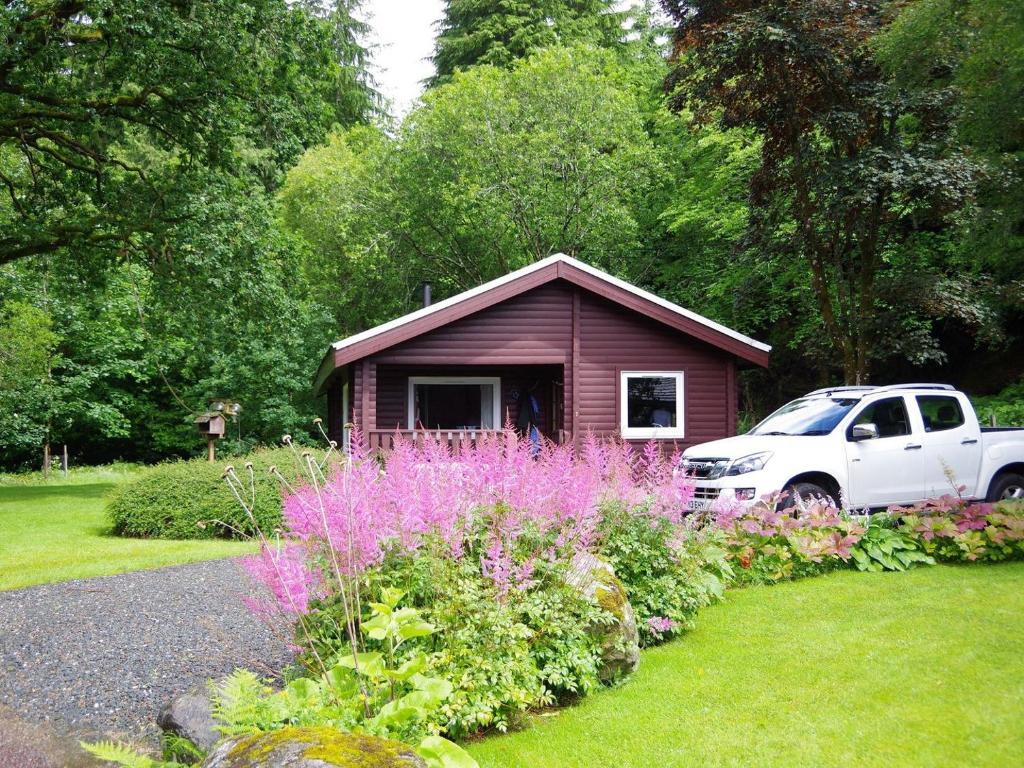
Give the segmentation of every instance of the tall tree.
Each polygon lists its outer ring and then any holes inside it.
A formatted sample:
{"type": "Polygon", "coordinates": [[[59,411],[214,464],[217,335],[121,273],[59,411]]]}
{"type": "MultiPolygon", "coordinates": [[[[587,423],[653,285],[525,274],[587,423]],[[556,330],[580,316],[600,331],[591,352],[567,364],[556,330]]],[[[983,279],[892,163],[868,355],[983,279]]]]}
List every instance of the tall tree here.
{"type": "Polygon", "coordinates": [[[433,62],[436,70],[430,85],[437,85],[450,81],[454,73],[481,63],[507,67],[537,50],[559,44],[589,43],[601,46],[613,45],[623,40],[625,13],[615,10],[615,0],[447,0],[437,39],[433,62]]]}
{"type": "Polygon", "coordinates": [[[328,146],[311,151],[290,174],[281,192],[285,223],[323,255],[308,265],[323,276],[328,296],[342,329],[352,332],[410,305],[421,282],[432,281],[438,296],[450,295],[560,251],[628,276],[644,237],[642,221],[654,190],[668,181],[645,125],[641,101],[633,91],[631,76],[612,53],[589,47],[547,49],[506,69],[483,65],[475,67],[449,84],[429,91],[394,139],[359,129],[333,138],[328,146]]]}
{"type": "Polygon", "coordinates": [[[330,42],[337,68],[335,82],[329,92],[329,100],[333,107],[336,122],[344,127],[366,122],[382,110],[382,99],[369,68],[371,55],[366,41],[372,27],[361,16],[363,0],[302,0],[301,4],[311,15],[324,21],[330,34],[330,42]]]}
{"type": "Polygon", "coordinates": [[[943,230],[948,215],[960,209],[971,197],[975,168],[949,140],[954,104],[947,90],[909,96],[890,88],[868,45],[882,25],[881,2],[798,0],[664,0],[662,4],[676,22],[676,67],[668,81],[675,108],[691,107],[699,122],[752,130],[761,138],[760,166],[751,179],[747,247],[782,264],[794,258],[805,270],[821,329],[836,354],[844,377],[849,383],[867,381],[873,361],[892,351],[885,343],[893,331],[892,319],[884,310],[913,300],[902,281],[915,273],[893,268],[893,263],[921,232],[943,230]]]}
{"type": "Polygon", "coordinates": [[[1024,13],[1016,0],[916,0],[901,6],[892,23],[877,37],[874,47],[883,66],[901,86],[915,93],[949,86],[961,95],[962,106],[957,115],[958,138],[989,166],[980,194],[975,218],[969,221],[965,245],[977,262],[993,270],[1004,282],[1018,279],[1024,259],[1024,13]]]}
{"type": "Polygon", "coordinates": [[[181,221],[189,196],[202,193],[210,172],[235,173],[254,169],[269,188],[305,147],[320,139],[334,117],[328,96],[338,65],[332,52],[330,31],[322,21],[282,0],[196,0],[190,3],[167,0],[51,0],[6,3],[0,12],[0,201],[0,264],[24,256],[72,250],[78,259],[97,249],[109,257],[130,248],[151,253],[167,250],[166,229],[181,221]]]}

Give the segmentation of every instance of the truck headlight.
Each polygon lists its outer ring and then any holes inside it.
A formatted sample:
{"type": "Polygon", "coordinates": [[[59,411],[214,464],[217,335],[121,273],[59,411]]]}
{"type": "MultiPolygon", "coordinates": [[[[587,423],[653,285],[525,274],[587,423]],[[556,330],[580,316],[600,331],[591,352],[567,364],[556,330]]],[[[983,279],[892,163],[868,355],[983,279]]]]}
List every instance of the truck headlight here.
{"type": "Polygon", "coordinates": [[[770,452],[761,452],[736,459],[731,464],[726,472],[726,476],[732,476],[745,474],[763,469],[766,464],[773,454],[770,452]]]}

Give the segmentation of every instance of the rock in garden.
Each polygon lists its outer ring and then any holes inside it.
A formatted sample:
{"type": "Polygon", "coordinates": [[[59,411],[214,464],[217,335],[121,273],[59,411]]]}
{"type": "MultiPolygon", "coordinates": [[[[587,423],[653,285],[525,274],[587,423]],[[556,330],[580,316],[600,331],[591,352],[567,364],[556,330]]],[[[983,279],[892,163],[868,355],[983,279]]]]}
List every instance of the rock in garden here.
{"type": "Polygon", "coordinates": [[[630,674],[636,670],[640,662],[639,635],[633,609],[628,599],[625,587],[615,574],[613,567],[607,562],[588,552],[579,552],[574,557],[570,566],[567,582],[614,617],[615,621],[608,624],[594,624],[588,630],[600,639],[602,650],[602,661],[598,674],[602,681],[609,682],[630,674]]]}
{"type": "Polygon", "coordinates": [[[209,751],[222,736],[215,728],[216,722],[212,715],[210,700],[206,696],[198,694],[187,694],[176,698],[164,707],[158,715],[157,722],[161,729],[190,740],[204,752],[209,751]]]}
{"type": "Polygon", "coordinates": [[[408,745],[395,741],[363,735],[350,734],[328,727],[289,727],[274,732],[230,738],[220,743],[202,764],[202,768],[425,768],[426,764],[408,745]]]}

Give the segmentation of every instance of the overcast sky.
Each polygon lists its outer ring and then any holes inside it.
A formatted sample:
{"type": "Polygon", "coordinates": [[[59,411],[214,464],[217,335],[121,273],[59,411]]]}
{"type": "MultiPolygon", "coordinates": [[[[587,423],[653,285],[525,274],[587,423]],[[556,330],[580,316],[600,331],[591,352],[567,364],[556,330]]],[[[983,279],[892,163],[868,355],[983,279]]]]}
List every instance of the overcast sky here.
{"type": "Polygon", "coordinates": [[[433,52],[436,23],[442,16],[444,0],[366,0],[362,10],[373,30],[369,43],[374,47],[372,54],[379,89],[392,103],[392,111],[398,117],[404,115],[422,90],[422,81],[433,74],[433,68],[429,60],[433,52]]]}

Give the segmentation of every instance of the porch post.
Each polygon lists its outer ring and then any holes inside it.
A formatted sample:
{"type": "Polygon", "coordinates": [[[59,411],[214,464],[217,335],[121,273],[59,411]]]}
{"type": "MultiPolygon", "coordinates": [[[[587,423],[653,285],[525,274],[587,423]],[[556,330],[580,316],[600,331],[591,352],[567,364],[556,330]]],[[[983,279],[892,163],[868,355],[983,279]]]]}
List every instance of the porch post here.
{"type": "Polygon", "coordinates": [[[376,430],[376,395],[377,391],[376,364],[365,358],[362,362],[363,370],[363,390],[362,395],[364,428],[367,432],[376,430]]]}
{"type": "Polygon", "coordinates": [[[571,387],[563,387],[565,397],[568,402],[564,410],[570,420],[570,431],[573,447],[577,446],[579,406],[579,385],[580,331],[580,288],[574,288],[572,310],[572,344],[570,369],[571,387]]]}

